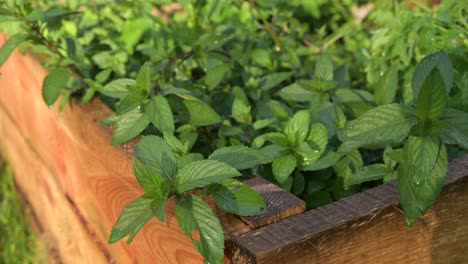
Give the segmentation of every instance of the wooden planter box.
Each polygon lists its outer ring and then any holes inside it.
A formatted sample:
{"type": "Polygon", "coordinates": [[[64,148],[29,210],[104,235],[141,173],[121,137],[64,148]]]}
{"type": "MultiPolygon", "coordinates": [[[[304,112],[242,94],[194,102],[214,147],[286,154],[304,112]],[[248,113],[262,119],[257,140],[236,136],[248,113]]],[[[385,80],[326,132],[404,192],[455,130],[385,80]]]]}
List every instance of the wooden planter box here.
{"type": "MultiPolygon", "coordinates": [[[[54,260],[59,263],[201,263],[202,258],[185,235],[181,232],[173,215],[174,203],[168,203],[168,222],[162,223],[154,218],[142,230],[131,245],[127,245],[123,240],[110,246],[107,242],[111,228],[122,208],[142,193],[132,173],[132,142],[118,147],[110,147],[110,130],[99,125],[98,121],[112,113],[97,100],[85,105],[73,101],[67,105],[63,114],[58,114],[57,108],[49,109],[41,98],[41,85],[46,72],[37,61],[16,51],[0,70],[0,149],[3,155],[11,164],[15,172],[17,185],[33,212],[32,217],[39,231],[47,241],[54,260]]],[[[440,263],[468,263],[468,156],[451,161],[449,168],[449,177],[440,197],[431,210],[410,228],[406,227],[394,184],[383,185],[320,208],[302,213],[305,204],[289,194],[270,184],[255,179],[249,183],[262,192],[271,211],[269,215],[244,219],[218,212],[226,235],[225,263],[440,263]]],[[[7,38],[0,34],[0,46],[7,38]]]]}

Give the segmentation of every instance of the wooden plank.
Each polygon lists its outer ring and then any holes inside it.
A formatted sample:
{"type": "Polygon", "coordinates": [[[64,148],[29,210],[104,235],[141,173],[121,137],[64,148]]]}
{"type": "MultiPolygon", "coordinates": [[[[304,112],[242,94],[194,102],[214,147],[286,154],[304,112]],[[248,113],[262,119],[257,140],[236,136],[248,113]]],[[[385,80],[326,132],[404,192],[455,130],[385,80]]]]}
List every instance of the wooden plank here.
{"type": "Polygon", "coordinates": [[[250,232],[235,238],[229,243],[228,248],[232,255],[231,263],[376,263],[468,263],[468,183],[468,155],[450,162],[448,177],[440,197],[431,209],[410,228],[406,227],[403,213],[399,207],[398,197],[395,184],[383,185],[325,206],[250,232]]]}
{"type": "Polygon", "coordinates": [[[80,222],[69,205],[65,196],[60,190],[58,185],[48,168],[42,164],[40,158],[30,151],[27,143],[18,132],[11,123],[11,119],[6,116],[5,112],[0,110],[0,138],[9,140],[0,140],[2,153],[9,153],[5,156],[12,166],[15,176],[16,183],[25,195],[24,196],[34,209],[35,213],[41,220],[41,226],[46,232],[47,239],[56,251],[56,259],[58,263],[109,263],[113,260],[106,258],[105,254],[98,249],[94,240],[80,222]],[[34,195],[39,192],[45,195],[34,195]]]}
{"type": "MultiPolygon", "coordinates": [[[[56,106],[52,109],[47,108],[42,99],[41,92],[41,84],[47,72],[30,56],[21,56],[16,50],[12,56],[1,68],[0,87],[0,110],[4,117],[0,119],[5,131],[4,141],[10,142],[10,130],[15,132],[16,137],[22,138],[27,147],[22,151],[29,152],[27,157],[37,159],[48,172],[35,175],[40,179],[45,176],[56,184],[55,189],[67,198],[68,205],[101,250],[108,253],[118,263],[201,263],[202,259],[188,238],[181,231],[174,216],[175,201],[169,200],[167,208],[168,222],[162,223],[155,219],[151,220],[136,237],[132,245],[127,245],[124,240],[113,245],[106,244],[110,231],[118,215],[124,206],[141,195],[142,191],[133,175],[131,159],[133,147],[137,140],[118,147],[110,146],[111,130],[100,125],[99,121],[112,113],[99,100],[83,105],[74,100],[66,106],[63,114],[59,114],[56,106]]],[[[261,217],[263,222],[272,222],[299,212],[298,207],[289,211],[287,200],[296,198],[268,182],[261,180],[251,180],[248,184],[260,190],[267,201],[267,206],[275,213],[261,217]],[[278,203],[280,197],[283,203],[278,203]]],[[[211,204],[221,221],[227,240],[251,230],[249,226],[245,224],[238,218],[217,209],[211,200],[211,204]]],[[[46,192],[28,192],[34,186],[23,186],[32,200],[45,198],[46,192]]],[[[6,150],[7,155],[17,155],[15,145],[18,140],[13,140],[6,150]]],[[[0,45],[7,38],[0,33],[0,45]]],[[[15,168],[25,164],[15,163],[15,168]]],[[[34,183],[25,181],[25,185],[34,183]]],[[[41,207],[33,207],[40,211],[41,207]]]]}
{"type": "Polygon", "coordinates": [[[292,194],[271,183],[260,177],[257,177],[244,182],[249,185],[263,197],[268,208],[268,212],[261,215],[245,217],[241,217],[242,221],[247,224],[253,229],[256,229],[260,227],[274,223],[278,221],[304,212],[306,208],[306,203],[292,194]]]}
{"type": "MultiPolygon", "coordinates": [[[[31,152],[35,152],[48,172],[41,170],[36,173],[41,180],[54,180],[57,186],[76,207],[73,213],[84,220],[82,224],[86,229],[95,234],[97,242],[106,248],[117,263],[202,263],[202,258],[193,246],[189,238],[184,235],[178,226],[173,213],[175,205],[173,201],[168,202],[168,221],[164,224],[155,219],[151,220],[137,236],[132,244],[128,245],[123,241],[111,245],[107,243],[110,231],[122,208],[132,200],[137,198],[142,192],[133,175],[131,161],[128,154],[118,147],[111,147],[109,135],[97,122],[100,115],[106,112],[101,104],[94,103],[83,105],[75,103],[66,106],[64,113],[59,115],[56,108],[49,110],[43,102],[41,92],[41,85],[46,73],[39,64],[29,56],[21,56],[16,50],[13,55],[1,68],[0,88],[0,105],[3,111],[12,117],[20,135],[29,147],[31,152]]],[[[23,183],[32,185],[23,188],[28,192],[35,193],[39,198],[45,195],[46,191],[32,192],[37,183],[31,181],[23,183]]],[[[12,145],[7,150],[9,156],[18,150],[12,145]]],[[[240,220],[234,218],[233,221],[245,226],[240,220]]],[[[25,164],[15,163],[14,167],[25,166],[25,164]]],[[[10,137],[4,137],[3,141],[10,142],[10,137]]],[[[64,239],[71,240],[72,236],[64,236],[64,239]]],[[[60,217],[57,210],[53,217],[60,217]]],[[[10,131],[12,124],[4,129],[10,131]]],[[[80,263],[90,263],[88,260],[80,263]]]]}

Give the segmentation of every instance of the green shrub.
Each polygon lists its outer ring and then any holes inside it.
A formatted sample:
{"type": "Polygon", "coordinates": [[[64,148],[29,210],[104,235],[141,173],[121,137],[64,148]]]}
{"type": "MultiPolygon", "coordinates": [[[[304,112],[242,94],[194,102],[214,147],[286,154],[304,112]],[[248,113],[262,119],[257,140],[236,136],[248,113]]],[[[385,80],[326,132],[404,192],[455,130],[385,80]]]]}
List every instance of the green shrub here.
{"type": "Polygon", "coordinates": [[[140,135],[145,135],[135,149],[134,167],[135,175],[146,194],[128,205],[123,211],[112,232],[110,241],[114,242],[130,234],[130,240],[153,215],[163,221],[165,200],[174,195],[177,201],[176,215],[182,229],[209,263],[220,263],[223,255],[223,237],[220,223],[200,197],[210,195],[221,209],[241,216],[263,213],[265,205],[261,197],[234,177],[262,176],[305,200],[309,208],[314,208],[379,184],[397,180],[402,205],[409,226],[430,207],[439,193],[447,173],[448,160],[466,152],[468,139],[467,32],[465,16],[467,5],[460,1],[444,1],[435,11],[423,6],[410,11],[405,2],[377,1],[367,19],[356,21],[352,11],[361,1],[181,1],[179,11],[168,11],[169,1],[84,1],[74,0],[61,5],[45,1],[23,4],[8,1],[0,7],[0,21],[7,21],[10,39],[0,50],[0,62],[4,62],[13,48],[22,42],[21,49],[43,54],[50,72],[43,85],[43,98],[50,107],[60,99],[60,112],[70,95],[81,95],[82,102],[88,102],[96,93],[115,113],[102,123],[115,126],[111,143],[119,145],[140,135]],[[156,7],[162,17],[152,15],[156,7]],[[199,232],[200,239],[194,238],[193,231],[199,232]],[[200,190],[198,197],[190,190],[200,190]]]}

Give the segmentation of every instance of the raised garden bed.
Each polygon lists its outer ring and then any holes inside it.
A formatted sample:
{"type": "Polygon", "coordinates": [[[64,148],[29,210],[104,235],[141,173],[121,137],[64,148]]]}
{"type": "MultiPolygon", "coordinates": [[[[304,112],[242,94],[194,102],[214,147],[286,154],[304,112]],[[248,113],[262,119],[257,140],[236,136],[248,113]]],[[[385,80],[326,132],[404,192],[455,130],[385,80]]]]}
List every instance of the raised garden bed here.
{"type": "MultiPolygon", "coordinates": [[[[34,220],[47,237],[58,262],[69,263],[202,263],[202,258],[178,226],[173,215],[174,203],[170,202],[167,209],[168,221],[164,224],[153,218],[137,236],[132,245],[127,245],[123,240],[110,246],[107,242],[111,228],[123,207],[142,193],[132,172],[132,142],[118,147],[109,146],[111,133],[98,122],[112,112],[97,100],[85,105],[72,101],[66,106],[63,115],[46,107],[41,96],[41,85],[46,73],[39,63],[29,56],[22,56],[16,51],[1,68],[0,87],[0,122],[1,150],[14,169],[18,186],[34,212],[34,220]]],[[[289,205],[290,198],[277,198],[285,193],[265,183],[256,186],[267,187],[263,193],[271,214],[266,218],[259,217],[241,220],[233,216],[219,213],[227,242],[225,262],[238,263],[463,263],[468,261],[468,255],[464,253],[468,247],[468,156],[450,162],[448,179],[440,197],[433,207],[410,228],[406,227],[403,214],[399,207],[397,193],[394,184],[383,185],[314,210],[293,216],[304,209],[300,202],[289,205]],[[253,230],[259,222],[270,224],[253,230]],[[280,208],[276,212],[270,208],[280,208]]],[[[0,46],[7,37],[0,35],[0,46]]]]}

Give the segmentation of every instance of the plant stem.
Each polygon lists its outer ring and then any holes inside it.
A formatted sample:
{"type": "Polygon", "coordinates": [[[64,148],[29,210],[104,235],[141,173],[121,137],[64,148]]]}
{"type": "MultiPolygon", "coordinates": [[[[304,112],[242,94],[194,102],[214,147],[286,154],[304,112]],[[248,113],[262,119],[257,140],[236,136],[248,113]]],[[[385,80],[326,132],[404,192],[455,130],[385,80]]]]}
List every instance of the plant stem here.
{"type": "Polygon", "coordinates": [[[271,25],[272,24],[268,22],[262,14],[258,7],[255,5],[253,0],[249,0],[250,4],[252,7],[256,12],[257,13],[264,24],[266,29],[271,35],[275,43],[277,49],[279,49],[276,51],[280,51],[283,50],[281,43],[276,33],[273,29],[271,25]]]}

